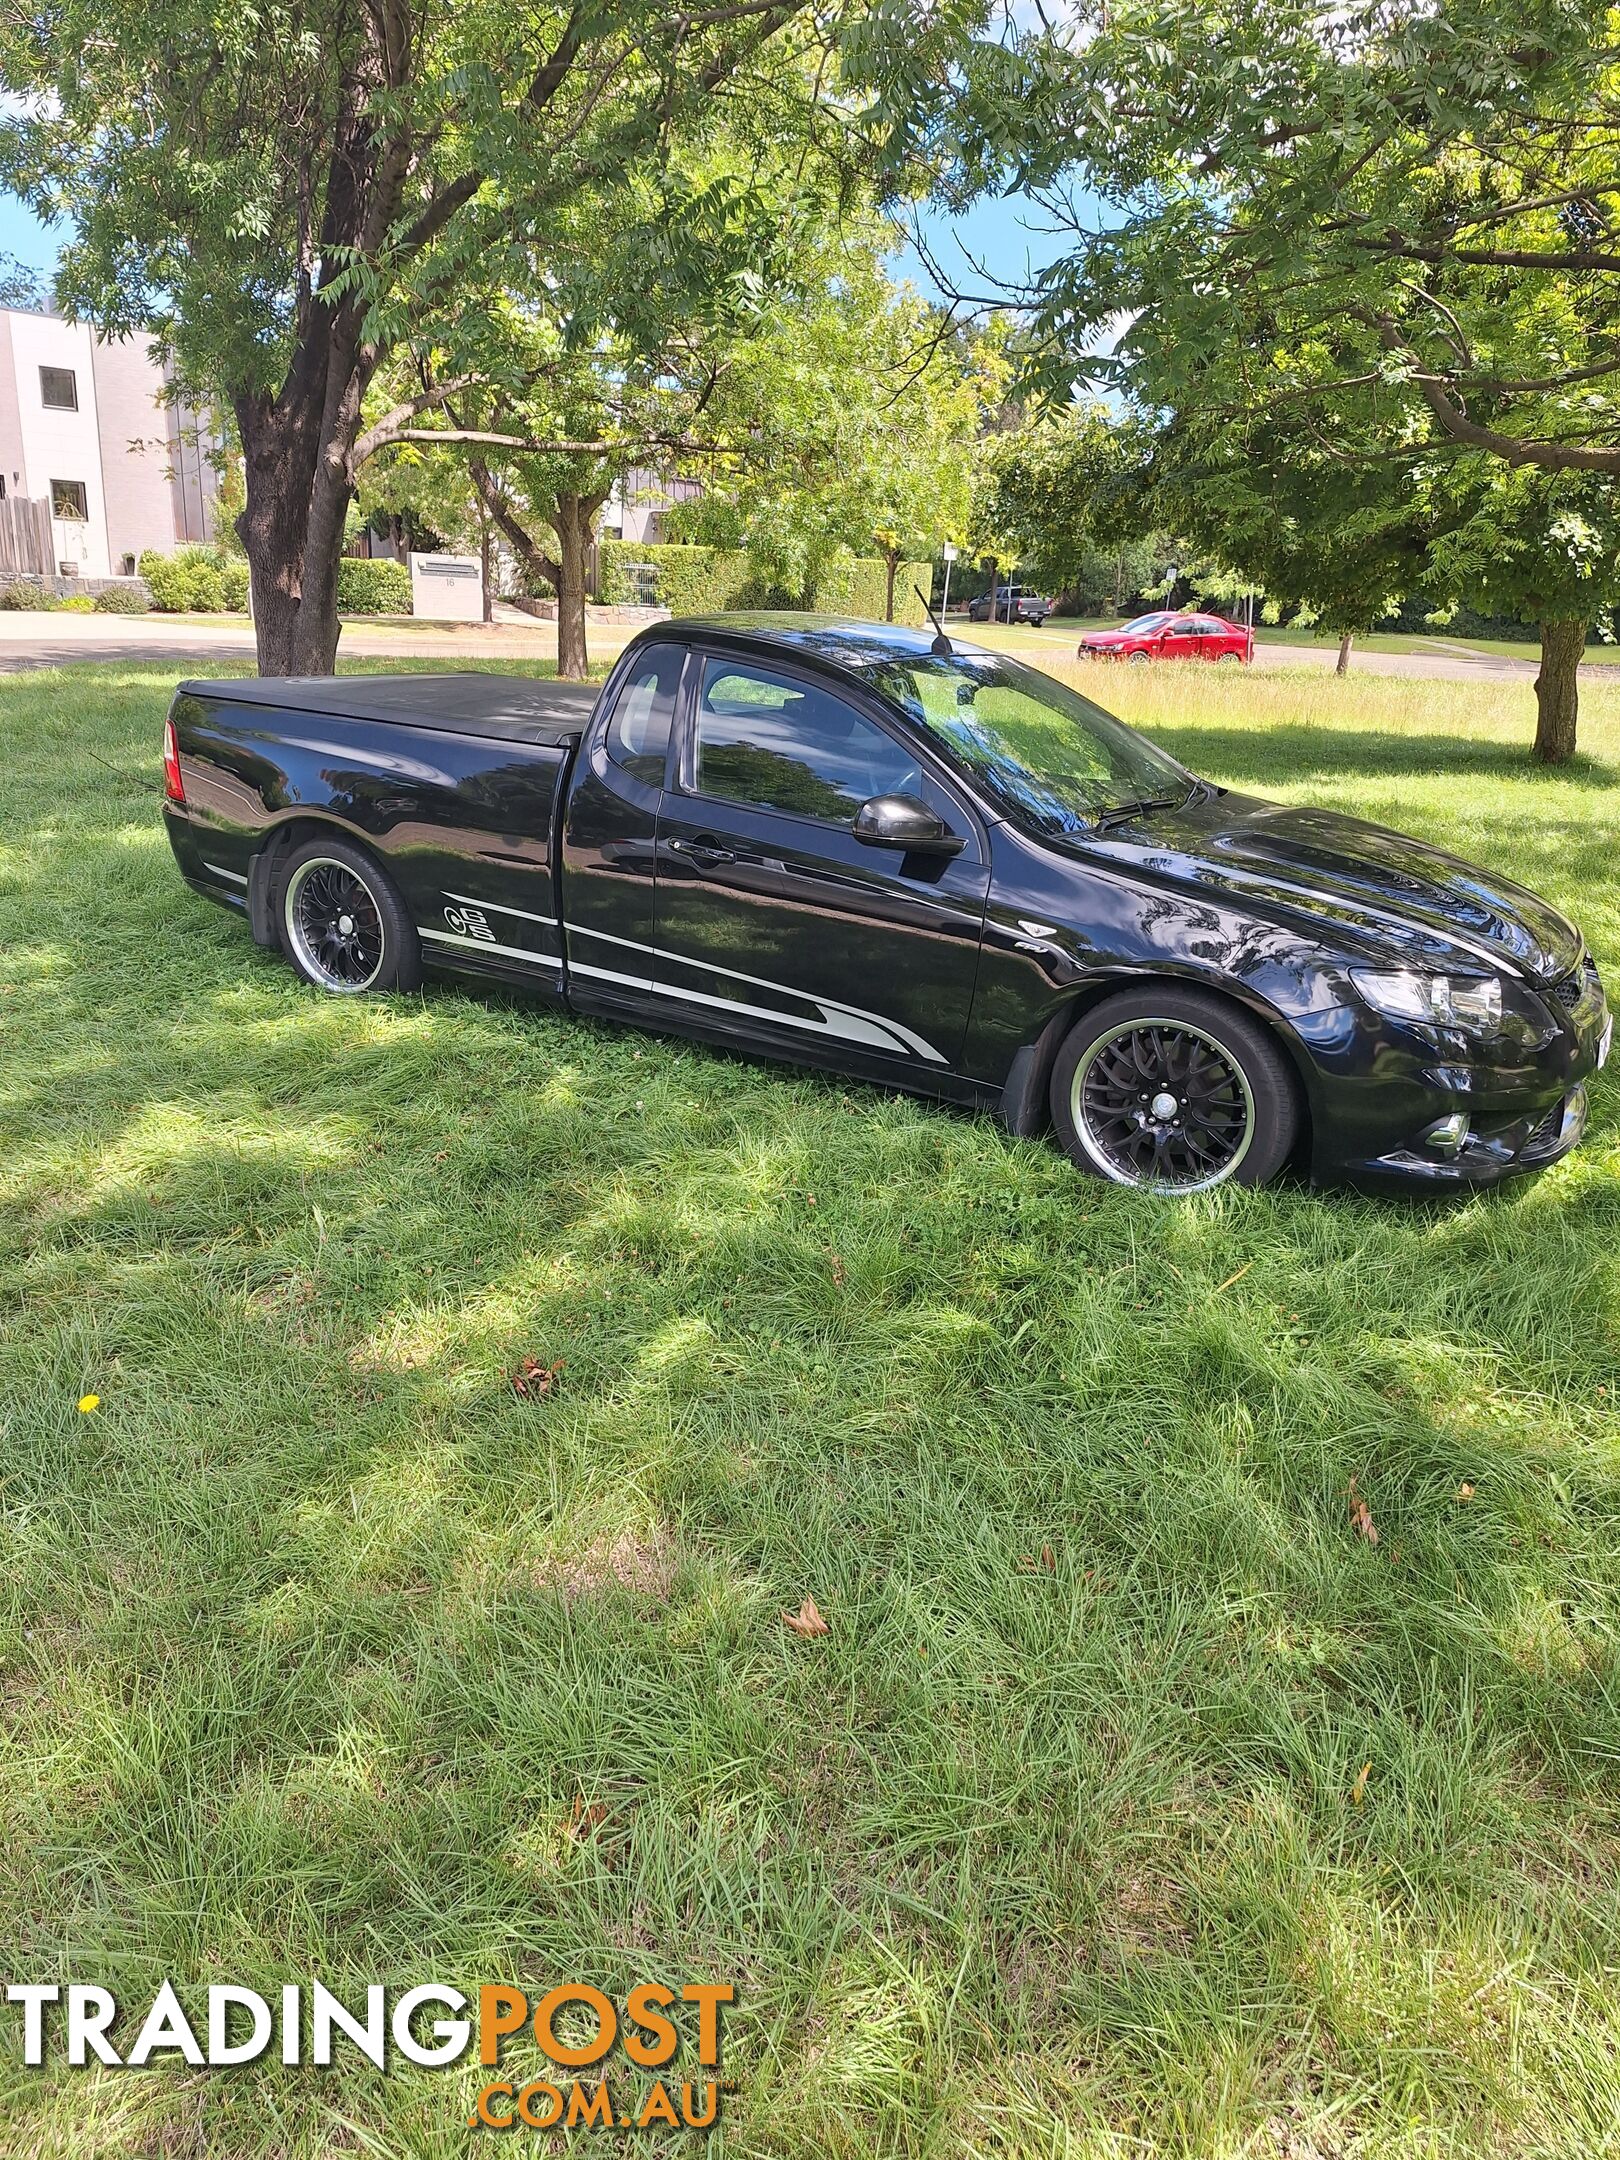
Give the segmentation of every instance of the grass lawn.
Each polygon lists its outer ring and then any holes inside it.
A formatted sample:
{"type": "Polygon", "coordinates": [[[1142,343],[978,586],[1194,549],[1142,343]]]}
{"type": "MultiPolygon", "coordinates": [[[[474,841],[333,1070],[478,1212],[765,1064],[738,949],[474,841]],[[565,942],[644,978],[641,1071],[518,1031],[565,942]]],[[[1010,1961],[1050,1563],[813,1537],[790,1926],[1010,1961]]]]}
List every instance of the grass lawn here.
{"type": "MultiPolygon", "coordinates": [[[[139,2010],[159,1984],[364,1982],[734,1980],[719,2151],[782,2160],[874,2155],[1583,2156],[1613,2150],[1620,2113],[1620,1335],[1620,1091],[1606,1078],[1586,1147],[1542,1181],[1446,1209],[1292,1190],[1153,1205],[1081,1180],[1054,1148],[948,1112],[456,989],[359,1004],[318,998],[177,880],[157,816],[164,671],[123,667],[6,677],[0,685],[0,1922],[6,1977],[103,1982],[139,2010]],[[508,1377],[526,1356],[561,1368],[543,1399],[519,1399],[508,1377]],[[780,1619],[810,1594],[831,1630],[806,1641],[780,1619]],[[1352,1478],[1380,1538],[1352,1526],[1352,1478]]],[[[1193,680],[1146,670],[1109,679],[1123,710],[1194,766],[1237,785],[1392,820],[1529,880],[1576,914],[1620,982],[1620,684],[1584,692],[1584,760],[1559,777],[1531,770],[1525,686],[1283,675],[1193,680]]],[[[25,2070],[16,2011],[0,2008],[0,2147],[9,2157],[461,2155],[477,2068],[187,2071],[25,2070]]]]}

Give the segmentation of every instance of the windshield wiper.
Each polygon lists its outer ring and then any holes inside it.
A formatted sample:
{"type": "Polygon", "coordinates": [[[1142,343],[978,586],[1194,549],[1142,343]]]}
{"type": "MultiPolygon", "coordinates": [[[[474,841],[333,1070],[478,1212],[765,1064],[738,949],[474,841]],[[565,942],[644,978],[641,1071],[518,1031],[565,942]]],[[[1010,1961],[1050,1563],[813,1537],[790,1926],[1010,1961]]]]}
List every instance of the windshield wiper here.
{"type": "Polygon", "coordinates": [[[1109,806],[1098,814],[1094,822],[1096,830],[1105,830],[1143,814],[1160,809],[1177,809],[1191,801],[1199,783],[1195,782],[1191,788],[1174,797],[1147,797],[1109,806]]]}

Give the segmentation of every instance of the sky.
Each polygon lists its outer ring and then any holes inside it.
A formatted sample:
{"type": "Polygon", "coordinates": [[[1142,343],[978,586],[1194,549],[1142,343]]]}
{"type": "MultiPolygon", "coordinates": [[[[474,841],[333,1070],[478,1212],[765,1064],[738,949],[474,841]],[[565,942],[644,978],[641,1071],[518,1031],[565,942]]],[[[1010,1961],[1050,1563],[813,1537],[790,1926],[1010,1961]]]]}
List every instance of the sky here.
{"type": "MultiPolygon", "coordinates": [[[[994,298],[998,283],[1016,285],[1063,251],[1061,239],[1042,229],[1046,221],[1041,210],[1026,197],[981,201],[960,217],[927,210],[920,216],[924,248],[937,262],[944,283],[974,297],[994,298]]],[[[67,228],[46,229],[18,200],[0,192],[0,256],[8,255],[41,272],[49,273],[67,228]]],[[[901,248],[890,265],[895,276],[909,279],[926,298],[945,297],[922,257],[910,246],[901,248]]]]}
{"type": "Polygon", "coordinates": [[[9,255],[35,270],[48,271],[54,262],[60,239],[65,236],[60,230],[54,235],[35,218],[27,208],[13,197],[0,191],[0,255],[9,255]]]}

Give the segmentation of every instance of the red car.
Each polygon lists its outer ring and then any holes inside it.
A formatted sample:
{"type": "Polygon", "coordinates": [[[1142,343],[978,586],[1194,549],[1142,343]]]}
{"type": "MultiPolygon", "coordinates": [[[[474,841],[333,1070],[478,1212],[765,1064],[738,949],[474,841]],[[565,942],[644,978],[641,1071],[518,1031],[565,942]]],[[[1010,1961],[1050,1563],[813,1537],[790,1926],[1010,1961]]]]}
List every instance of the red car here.
{"type": "Polygon", "coordinates": [[[1098,657],[1143,662],[1160,659],[1199,659],[1237,664],[1253,661],[1253,630],[1211,614],[1158,611],[1137,618],[1114,630],[1089,633],[1079,641],[1079,657],[1098,657]]]}

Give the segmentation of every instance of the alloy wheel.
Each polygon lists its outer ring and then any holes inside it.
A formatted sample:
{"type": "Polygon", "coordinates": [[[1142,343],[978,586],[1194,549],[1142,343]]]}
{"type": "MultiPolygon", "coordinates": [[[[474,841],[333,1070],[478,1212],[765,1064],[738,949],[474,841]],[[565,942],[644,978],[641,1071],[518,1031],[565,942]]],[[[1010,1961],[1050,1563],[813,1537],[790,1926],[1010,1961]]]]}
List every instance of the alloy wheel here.
{"type": "Polygon", "coordinates": [[[298,864],[288,884],[284,904],[284,920],[295,958],[309,978],[329,990],[341,993],[362,993],[376,980],[383,963],[385,939],[381,915],[374,894],[347,864],[317,856],[298,864]]]}
{"type": "Polygon", "coordinates": [[[1087,1155],[1102,1173],[1116,1183],[1164,1191],[1197,1192],[1224,1181],[1240,1168],[1253,1142],[1255,1109],[1249,1082],[1237,1060],[1215,1036],[1184,1021],[1145,1018],[1124,1021],[1088,1047],[1074,1074],[1071,1103],[1075,1127],[1087,1155]]]}

